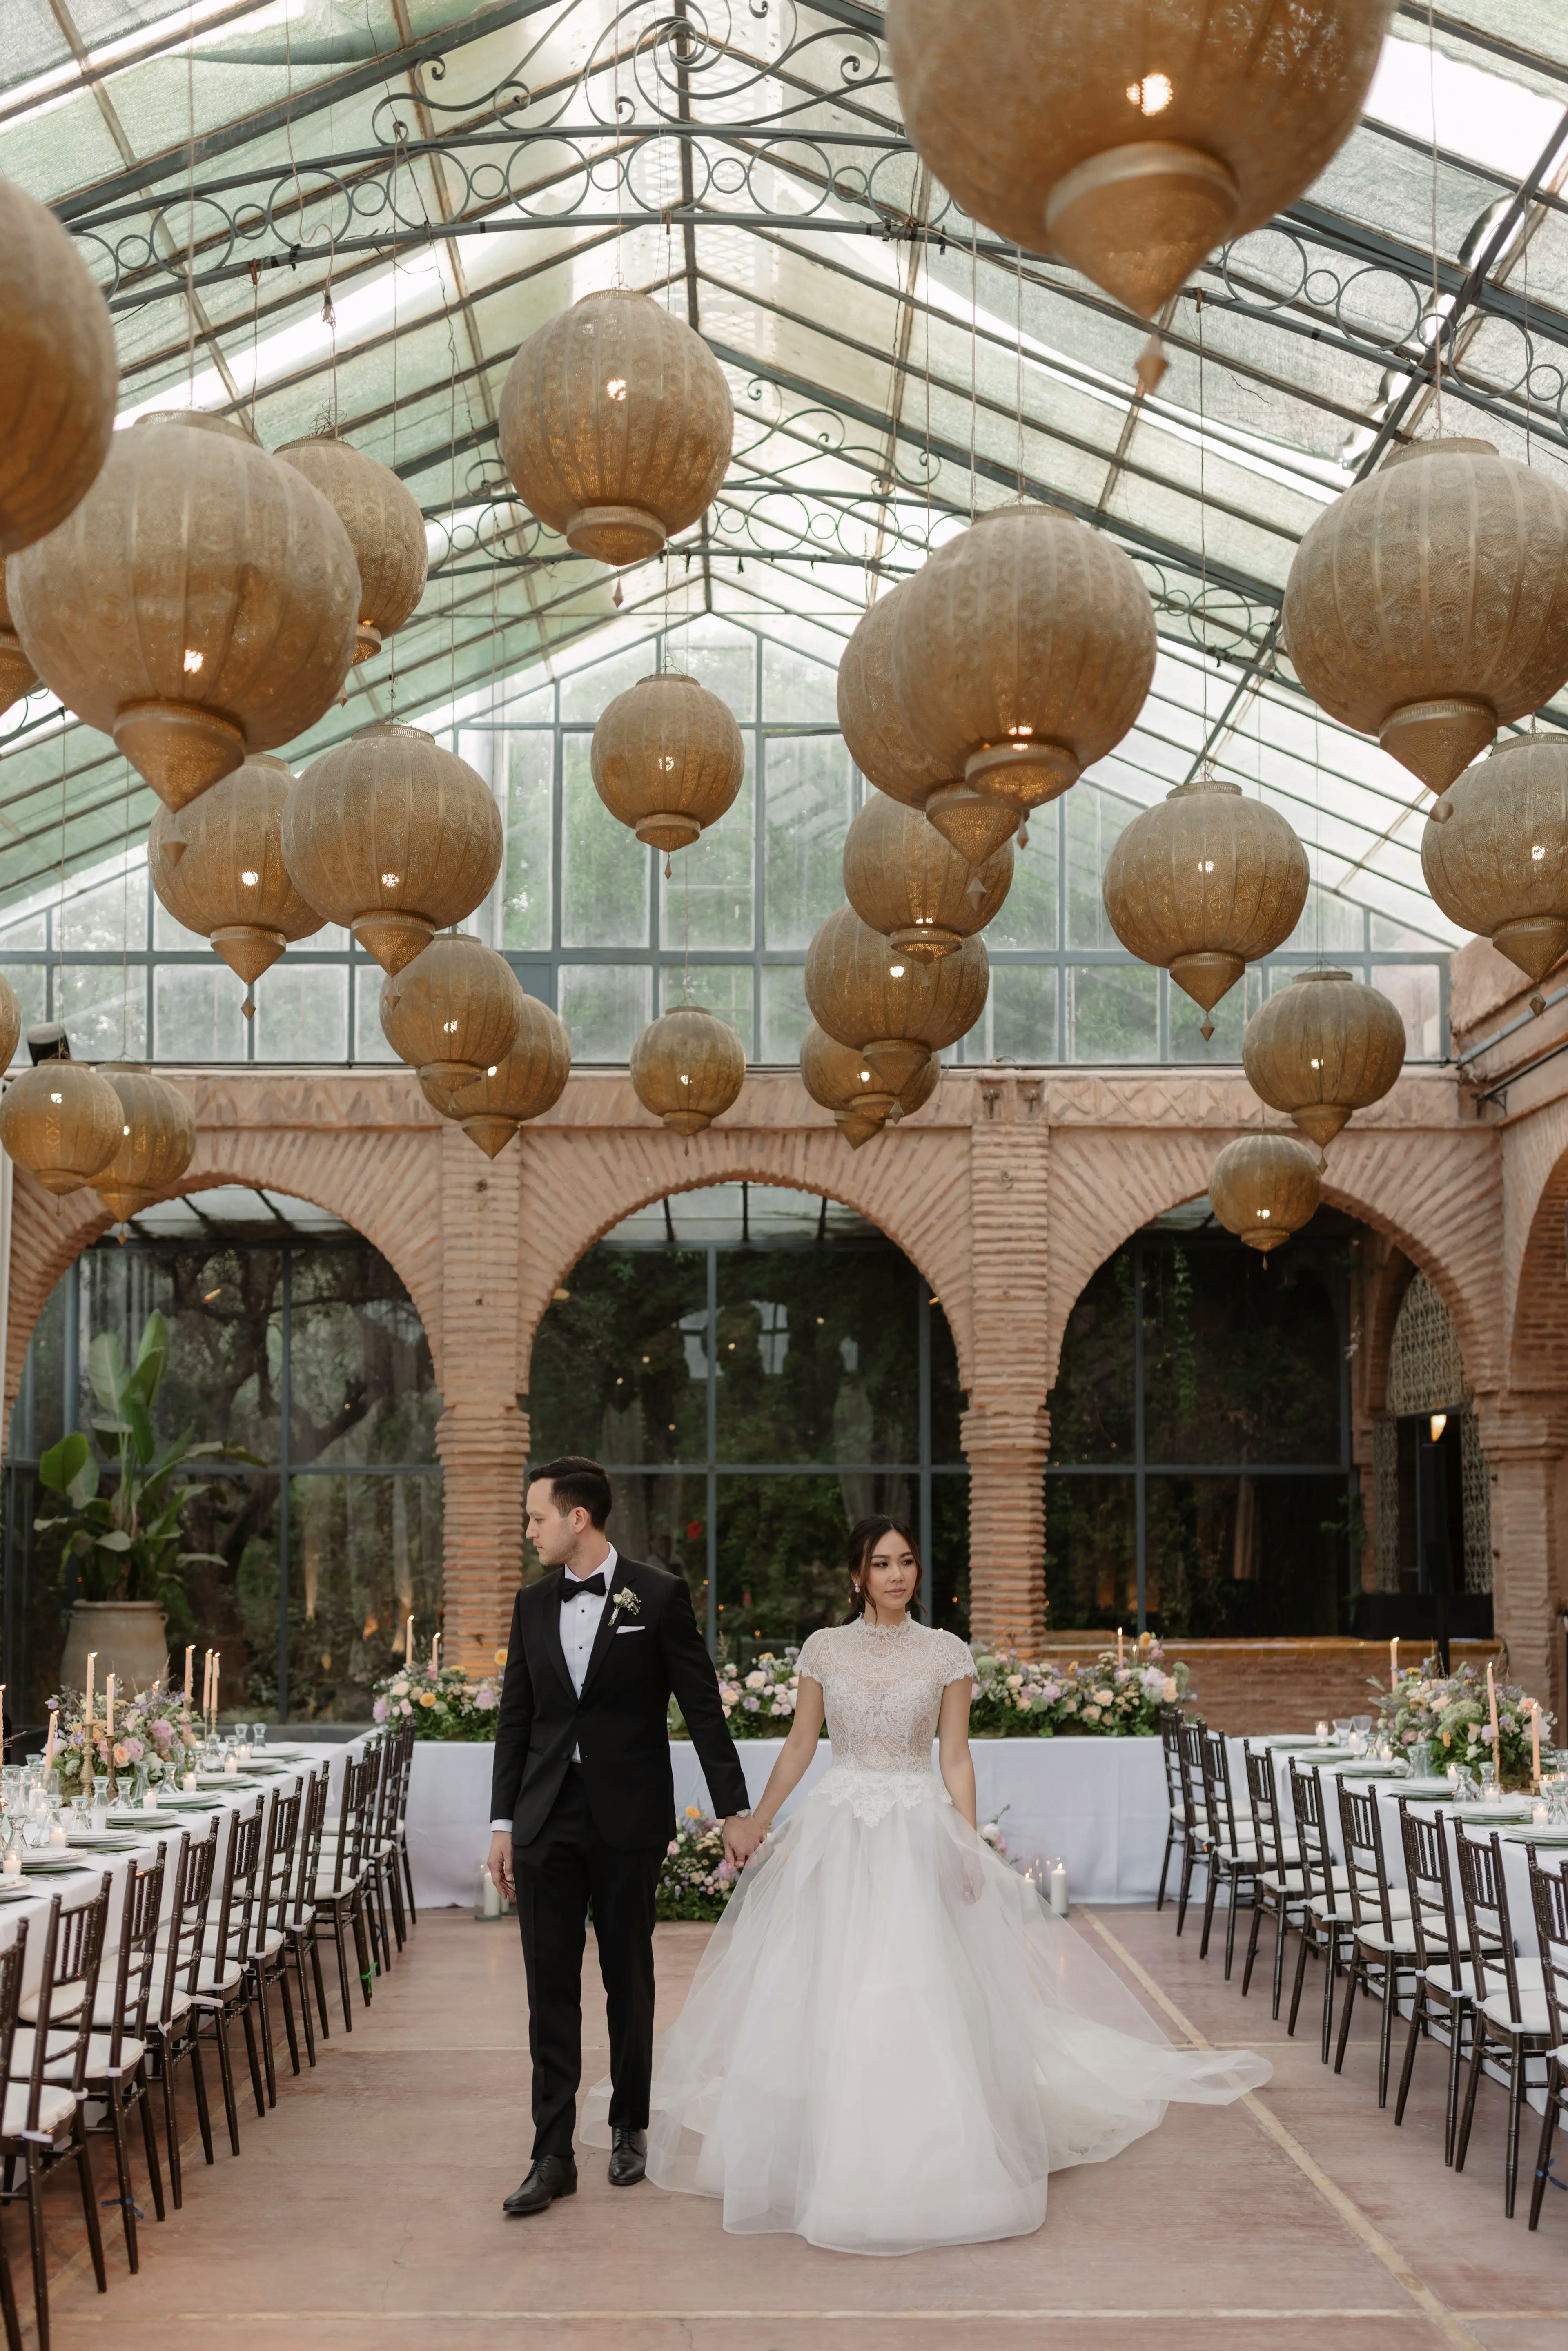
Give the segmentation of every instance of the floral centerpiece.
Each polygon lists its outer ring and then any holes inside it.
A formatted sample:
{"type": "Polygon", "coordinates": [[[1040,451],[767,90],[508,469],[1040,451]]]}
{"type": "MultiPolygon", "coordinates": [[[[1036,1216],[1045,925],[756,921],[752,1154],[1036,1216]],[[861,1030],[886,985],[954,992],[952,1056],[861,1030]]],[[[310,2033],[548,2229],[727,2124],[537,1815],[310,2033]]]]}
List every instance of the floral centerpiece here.
{"type": "Polygon", "coordinates": [[[110,1753],[103,1696],[95,1696],[91,1761],[87,1760],[84,1694],[67,1690],[48,1702],[58,1708],[54,1761],[65,1795],[78,1793],[95,1774],[120,1775],[146,1766],[150,1775],[168,1776],[185,1768],[185,1754],[200,1744],[203,1726],[180,1690],[160,1680],[145,1691],[115,1701],[113,1750],[110,1753]]]}
{"type": "Polygon", "coordinates": [[[476,1681],[456,1666],[406,1664],[382,1677],[373,1687],[372,1719],[396,1729],[411,1722],[417,1740],[478,1742],[494,1740],[500,1690],[500,1669],[505,1667],[507,1651],[495,1652],[495,1670],[476,1681]]]}
{"type": "MultiPolygon", "coordinates": [[[[721,1650],[716,1665],[726,1722],[734,1739],[781,1738],[788,1734],[797,1707],[799,1646],[788,1646],[780,1652],[764,1652],[745,1670],[721,1650]]],[[[676,1701],[672,1697],[669,1708],[670,1736],[684,1739],[690,1734],[676,1701]]]]}
{"type": "MultiPolygon", "coordinates": [[[[656,1915],[661,1920],[716,1921],[722,1917],[740,1878],[724,1857],[721,1825],[715,1817],[704,1815],[697,1806],[688,1805],[666,1850],[656,1891],[656,1915]]],[[[998,1821],[982,1823],[978,1834],[1005,1858],[1008,1849],[998,1821]]]]}
{"type": "MultiPolygon", "coordinates": [[[[1402,1750],[1423,1741],[1430,1745],[1434,1768],[1440,1772],[1454,1762],[1478,1773],[1495,1762],[1503,1786],[1526,1791],[1531,1784],[1531,1706],[1521,1685],[1495,1683],[1498,1730],[1497,1753],[1494,1759],[1490,1704],[1484,1674],[1468,1663],[1444,1677],[1433,1657],[1419,1671],[1401,1670],[1396,1687],[1372,1683],[1378,1698],[1378,1731],[1402,1750]]],[[[1540,1719],[1542,1745],[1555,1719],[1542,1708],[1540,1719]]]]}
{"type": "Polygon", "coordinates": [[[1161,1709],[1187,1702],[1189,1676],[1184,1663],[1167,1667],[1160,1644],[1145,1635],[1122,1650],[1108,1648],[1092,1660],[1062,1665],[1025,1660],[1011,1653],[978,1655],[970,1718],[971,1735],[980,1737],[1059,1736],[1151,1737],[1158,1734],[1161,1709]]]}

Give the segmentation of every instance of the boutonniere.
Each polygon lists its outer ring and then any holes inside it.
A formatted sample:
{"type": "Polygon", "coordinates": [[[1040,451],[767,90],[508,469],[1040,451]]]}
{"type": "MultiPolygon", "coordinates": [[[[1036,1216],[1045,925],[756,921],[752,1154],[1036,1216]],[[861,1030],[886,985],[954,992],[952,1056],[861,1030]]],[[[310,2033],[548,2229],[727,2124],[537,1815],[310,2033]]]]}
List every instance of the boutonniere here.
{"type": "Polygon", "coordinates": [[[624,1613],[636,1617],[641,1614],[641,1599],[631,1586],[624,1586],[612,1594],[612,1608],[618,1613],[624,1613]]]}

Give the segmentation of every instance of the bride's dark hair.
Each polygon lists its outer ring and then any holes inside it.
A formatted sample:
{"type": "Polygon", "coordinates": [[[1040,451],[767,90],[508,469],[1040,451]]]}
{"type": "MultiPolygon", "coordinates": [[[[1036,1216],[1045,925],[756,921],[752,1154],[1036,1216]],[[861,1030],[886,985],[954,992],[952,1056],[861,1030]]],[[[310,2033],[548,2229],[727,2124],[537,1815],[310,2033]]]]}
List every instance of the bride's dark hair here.
{"type": "MultiPolygon", "coordinates": [[[[864,1614],[865,1597],[861,1579],[878,1543],[890,1532],[897,1535],[913,1555],[918,1573],[924,1574],[923,1562],[912,1531],[906,1522],[885,1515],[875,1514],[860,1519],[851,1530],[848,1541],[848,1570],[851,1584],[850,1608],[845,1623],[852,1623],[864,1614]]],[[[908,1615],[920,1619],[924,1612],[916,1591],[906,1604],[908,1615]]]]}

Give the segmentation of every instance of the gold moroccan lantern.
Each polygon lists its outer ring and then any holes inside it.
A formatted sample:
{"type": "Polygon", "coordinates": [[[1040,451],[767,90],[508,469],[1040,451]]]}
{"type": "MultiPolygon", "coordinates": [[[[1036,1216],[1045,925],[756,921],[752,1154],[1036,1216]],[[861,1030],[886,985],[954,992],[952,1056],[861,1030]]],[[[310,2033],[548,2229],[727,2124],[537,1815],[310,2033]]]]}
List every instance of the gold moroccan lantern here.
{"type": "Polygon", "coordinates": [[[705,1128],[734,1105],[744,1083],[747,1067],[744,1050],[737,1032],[710,1010],[690,1003],[673,1008],[642,1031],[632,1049],[630,1066],[632,1084],[641,1104],[671,1129],[688,1137],[705,1128]]]}
{"type": "Polygon", "coordinates": [[[198,1134],[190,1102],[178,1088],[141,1065],[106,1065],[101,1073],[119,1099],[121,1115],[119,1144],[108,1166],[94,1178],[93,1187],[105,1207],[122,1224],[161,1197],[185,1174],[194,1152],[198,1134]]]}
{"type": "Polygon", "coordinates": [[[5,589],[5,564],[0,559],[0,715],[26,695],[37,683],[37,674],[23,650],[11,621],[5,589]]]}
{"type": "Polygon", "coordinates": [[[1321,1165],[1314,1154],[1296,1138],[1276,1131],[1247,1133],[1220,1150],[1210,1171],[1209,1198],[1220,1223],[1247,1245],[1264,1255],[1281,1245],[1309,1222],[1320,1203],[1321,1165]]]}
{"type": "Polygon", "coordinates": [[[113,329],[106,304],[82,260],[79,246],[48,210],[9,180],[0,179],[0,560],[60,526],[91,486],[110,448],[115,416],[119,372],[113,329]]]}
{"type": "Polygon", "coordinates": [[[423,1080],[426,1096],[438,1110],[459,1122],[464,1132],[487,1157],[495,1158],[524,1124],[546,1112],[561,1097],[570,1071],[570,1043],[566,1028],[549,1008],[520,990],[518,1035],[510,1053],[475,1081],[451,1093],[423,1080]]]}
{"type": "Polygon", "coordinates": [[[283,759],[259,752],[177,812],[159,808],[149,832],[149,862],[153,887],[163,907],[188,930],[209,938],[214,950],[243,981],[252,984],[292,943],[311,935],[323,926],[323,918],[293,886],[280,852],[282,821],[294,780],[283,759]]]}
{"type": "Polygon", "coordinates": [[[504,839],[500,812],[490,789],[472,768],[417,727],[377,723],[313,760],[296,784],[284,812],[280,841],[285,865],[294,886],[323,918],[347,927],[388,972],[395,972],[422,951],[434,933],[462,920],[484,901],[499,872],[504,839]]]}
{"type": "Polygon", "coordinates": [[[1568,948],[1568,745],[1560,735],[1513,738],[1458,778],[1436,803],[1423,832],[1421,853],[1426,882],[1436,903],[1453,922],[1491,940],[1533,983],[1542,980],[1568,948]]]}
{"type": "Polygon", "coordinates": [[[612,816],[633,831],[638,840],[668,854],[690,845],[732,806],[745,777],[745,747],[739,727],[727,705],[693,677],[666,671],[643,679],[610,701],[596,725],[591,742],[591,776],[598,795],[612,816]]]}
{"type": "Polygon", "coordinates": [[[1113,928],[1124,946],[1145,962],[1163,967],[1205,1013],[1202,1034],[1213,1034],[1208,1014],[1252,961],[1280,947],[1294,929],[1305,904],[1311,876],[1306,853],[1286,818],[1260,799],[1244,798],[1239,787],[1206,773],[1130,820],[1112,847],[1103,876],[1103,900],[1113,928]]]}
{"type": "Polygon", "coordinates": [[[27,1069],[11,1081],[0,1101],[0,1144],[17,1165],[28,1170],[45,1189],[60,1196],[79,1188],[103,1172],[120,1146],[123,1119],[119,1095],[108,1081],[87,1065],[68,1061],[49,1061],[27,1069]]]}
{"type": "Polygon", "coordinates": [[[1026,251],[1051,250],[1141,316],[1152,317],[1209,251],[1281,212],[1314,181],[1356,123],[1394,8],[1390,0],[889,0],[885,32],[905,130],[922,160],[967,214],[1026,251]]]}
{"type": "Polygon", "coordinates": [[[1247,1023],[1242,1040],[1243,1065],[1249,1084],[1265,1103],[1290,1115],[1297,1127],[1322,1149],[1356,1110],[1370,1106],[1388,1092],[1400,1076],[1406,1047],[1405,1023],[1390,998],[1341,969],[1312,968],[1299,972],[1290,986],[1269,997],[1247,1023]]]}
{"type": "MultiPolygon", "coordinates": [[[[1051,507],[1020,502],[995,509],[942,548],[908,583],[894,622],[892,654],[893,677],[912,732],[926,752],[981,795],[1022,814],[1066,791],[1086,766],[1108,753],[1134,723],[1153,678],[1157,643],[1151,600],[1131,561],[1107,536],[1051,507]]],[[[940,811],[928,803],[928,812],[940,828],[940,811]]]]}
{"type": "Polygon", "coordinates": [[[1348,490],[1311,526],[1297,549],[1285,589],[1283,622],[1290,657],[1306,691],[1330,715],[1358,732],[1376,736],[1385,749],[1436,792],[1443,791],[1493,739],[1498,726],[1539,708],[1568,677],[1568,492],[1548,475],[1501,457],[1486,441],[1445,439],[1416,443],[1393,453],[1369,479],[1348,490]]]}
{"type": "Polygon", "coordinates": [[[942,1065],[936,1053],[932,1053],[911,1079],[907,1081],[895,1099],[894,1107],[889,1113],[889,1123],[899,1122],[924,1107],[936,1094],[941,1079],[942,1065]]]}
{"type": "Polygon", "coordinates": [[[620,567],[659,555],[668,538],[700,517],[722,485],[733,445],[733,407],[724,373],[701,338],[643,293],[613,287],[587,296],[528,337],[515,356],[500,396],[499,437],[503,464],[521,500],[551,529],[563,534],[573,551],[620,567]]]}
{"type": "Polygon", "coordinates": [[[0,973],[0,1077],[7,1071],[16,1055],[21,1034],[22,1018],[19,1004],[10,982],[0,973]]]}
{"type": "Polygon", "coordinates": [[[349,538],[332,508],[295,467],[275,462],[239,428],[214,415],[152,413],[117,435],[98,479],[62,527],[11,559],[7,583],[14,624],[37,673],[78,716],[108,735],[170,807],[177,809],[242,763],[248,752],[277,747],[310,726],[335,701],[353,660],[360,580],[349,538]]]}
{"type": "Polygon", "coordinates": [[[829,916],[818,929],[808,950],[805,977],[807,1000],[817,1024],[836,1040],[861,1051],[884,1090],[897,1096],[921,1071],[928,1057],[966,1034],[983,1011],[988,987],[988,959],[977,935],[936,963],[924,963],[888,947],[885,938],[846,905],[829,916]]]}
{"type": "Polygon", "coordinates": [[[842,860],[845,896],[862,920],[887,938],[889,946],[929,964],[949,955],[992,920],[1005,900],[1012,880],[1014,852],[1009,840],[976,868],[918,813],[875,789],[848,828],[842,860]]]}
{"type": "Polygon", "coordinates": [[[878,1132],[896,1106],[896,1097],[882,1084],[859,1049],[841,1044],[814,1023],[806,1032],[800,1050],[800,1076],[807,1093],[818,1104],[832,1113],[835,1122],[851,1148],[857,1150],[878,1132]]]}
{"type": "Polygon", "coordinates": [[[514,1049],[521,1023],[521,989],[506,957],[470,935],[450,931],[432,939],[423,951],[382,981],[380,1016],[384,1035],[401,1058],[417,1070],[429,1099],[450,1113],[455,1093],[500,1064],[514,1049]]]}
{"type": "Polygon", "coordinates": [[[416,499],[392,469],[332,435],[318,435],[286,444],[276,452],[277,457],[301,473],[328,501],[344,526],[356,559],[361,583],[355,664],[372,657],[414,612],[425,588],[428,561],[424,520],[416,499]]]}

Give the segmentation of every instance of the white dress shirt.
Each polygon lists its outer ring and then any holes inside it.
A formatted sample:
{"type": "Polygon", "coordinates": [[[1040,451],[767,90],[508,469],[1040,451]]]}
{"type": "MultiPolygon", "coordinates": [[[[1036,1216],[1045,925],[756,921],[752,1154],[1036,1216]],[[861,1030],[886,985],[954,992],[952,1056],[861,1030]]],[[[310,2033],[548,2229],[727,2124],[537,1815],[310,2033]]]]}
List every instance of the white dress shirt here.
{"type": "MultiPolygon", "coordinates": [[[[617,1550],[611,1544],[601,1566],[589,1571],[589,1575],[603,1574],[604,1593],[583,1593],[573,1587],[584,1579],[575,1578],[569,1567],[565,1572],[560,1605],[559,1635],[564,1657],[575,1695],[580,1696],[603,1612],[610,1603],[618,1561],[617,1550]]],[[[513,1822],[504,1819],[491,1821],[492,1830],[510,1831],[513,1822]]],[[[572,1761],[580,1762],[580,1749],[574,1746],[572,1761]]]]}

